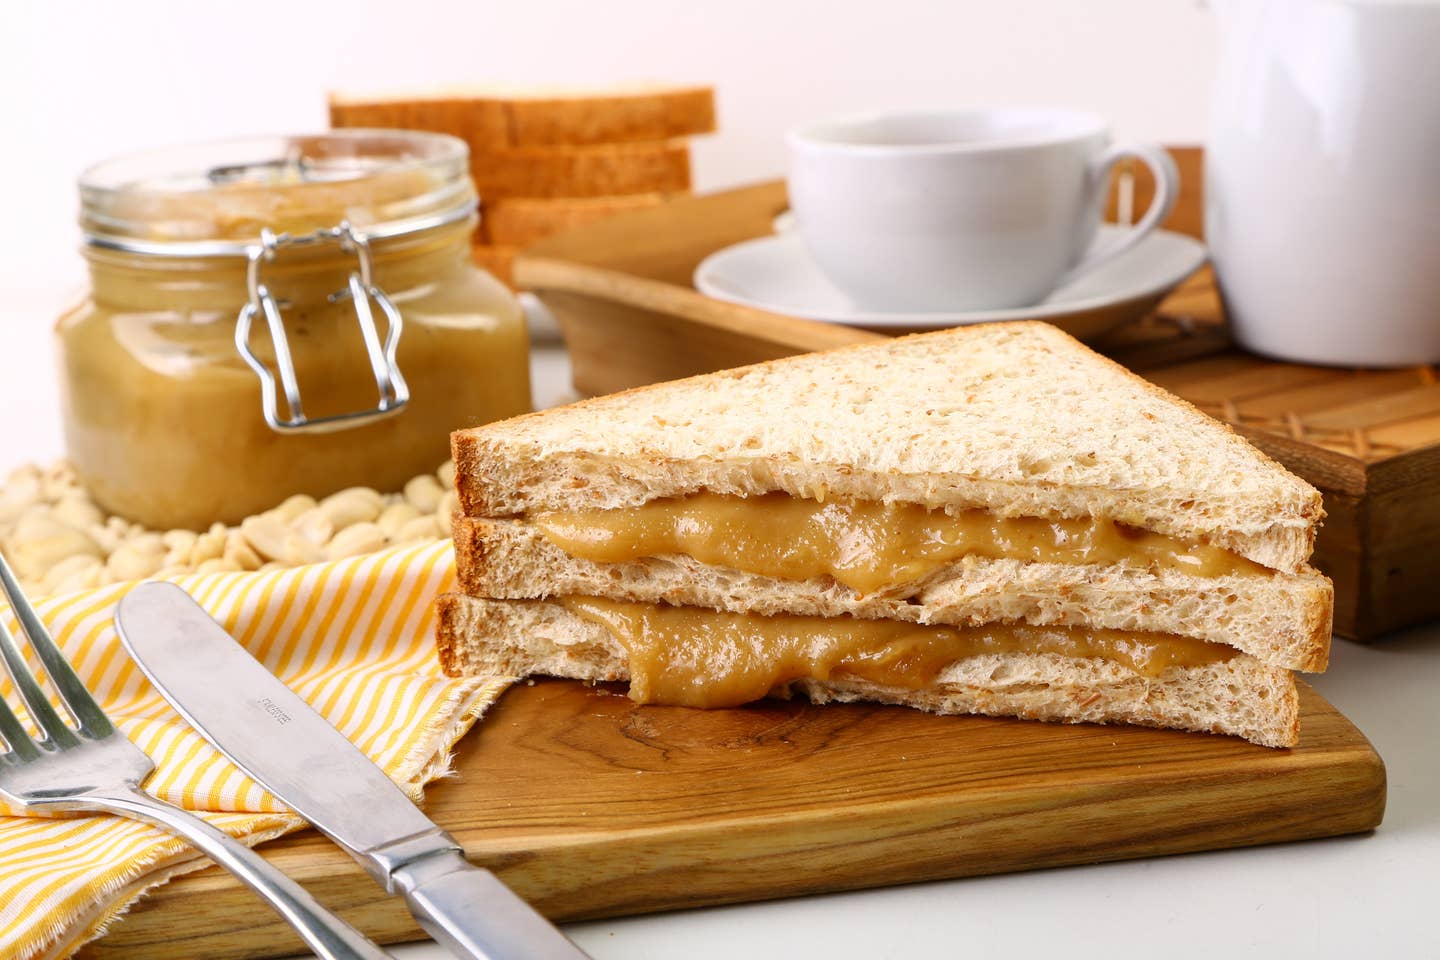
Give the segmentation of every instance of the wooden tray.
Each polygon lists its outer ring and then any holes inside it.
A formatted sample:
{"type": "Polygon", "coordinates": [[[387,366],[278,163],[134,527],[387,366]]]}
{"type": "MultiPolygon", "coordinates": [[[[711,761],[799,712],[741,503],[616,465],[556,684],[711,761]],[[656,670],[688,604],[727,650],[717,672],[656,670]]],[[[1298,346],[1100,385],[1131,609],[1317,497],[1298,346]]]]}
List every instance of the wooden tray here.
{"type": "MultiPolygon", "coordinates": [[[[1233,738],[1116,726],[1068,725],[972,717],[939,717],[900,707],[767,701],[736,710],[704,711],[635,705],[616,690],[560,680],[513,687],[456,750],[457,777],[436,783],[428,792],[428,812],[462,841],[471,859],[489,867],[555,920],[602,917],[883,885],[1259,844],[1368,831],[1380,823],[1385,805],[1385,767],[1361,733],[1312,689],[1301,684],[1302,740],[1294,750],[1269,750],[1233,738]]],[[[302,952],[299,940],[231,876],[212,868],[162,886],[80,955],[95,960],[174,960],[272,957],[302,952]]],[[[262,846],[265,856],[372,937],[391,943],[421,936],[397,899],[386,898],[352,861],[312,831],[262,846]]]]}
{"type": "MultiPolygon", "coordinates": [[[[1272,456],[1323,490],[1329,517],[1318,539],[1315,563],[1336,581],[1336,632],[1365,641],[1396,628],[1440,617],[1440,592],[1427,583],[1440,568],[1440,385],[1434,368],[1367,372],[1281,363],[1246,354],[1230,346],[1212,276],[1207,269],[1188,281],[1149,319],[1093,341],[1097,348],[1232,425],[1272,456]]],[[[770,232],[772,218],[787,206],[783,184],[775,183],[683,200],[614,218],[545,241],[521,254],[514,267],[518,284],[537,293],[559,320],[571,353],[577,390],[597,394],[787,355],[877,339],[880,335],[719,302],[696,293],[689,279],[700,260],[721,247],[770,232]]],[[[1189,147],[1173,150],[1186,186],[1167,227],[1197,236],[1202,233],[1201,152],[1189,147]]],[[[1136,182],[1136,209],[1144,209],[1150,187],[1141,177],[1136,182]]]]}

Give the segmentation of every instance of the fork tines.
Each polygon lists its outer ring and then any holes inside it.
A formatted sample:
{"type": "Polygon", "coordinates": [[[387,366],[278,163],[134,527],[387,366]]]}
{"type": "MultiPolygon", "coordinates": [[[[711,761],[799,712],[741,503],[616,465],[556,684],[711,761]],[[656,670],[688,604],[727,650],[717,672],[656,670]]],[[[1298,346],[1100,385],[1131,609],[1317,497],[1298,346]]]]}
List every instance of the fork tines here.
{"type": "MultiPolygon", "coordinates": [[[[19,586],[18,581],[5,558],[0,554],[0,587],[9,603],[21,628],[78,727],[79,734],[95,740],[113,733],[112,725],[68,662],[19,586]]],[[[0,655],[31,717],[44,736],[39,746],[62,749],[79,744],[77,730],[64,721],[52,706],[9,630],[0,623],[0,655]]],[[[37,747],[10,706],[0,699],[0,732],[9,750],[23,758],[37,755],[37,747]]]]}

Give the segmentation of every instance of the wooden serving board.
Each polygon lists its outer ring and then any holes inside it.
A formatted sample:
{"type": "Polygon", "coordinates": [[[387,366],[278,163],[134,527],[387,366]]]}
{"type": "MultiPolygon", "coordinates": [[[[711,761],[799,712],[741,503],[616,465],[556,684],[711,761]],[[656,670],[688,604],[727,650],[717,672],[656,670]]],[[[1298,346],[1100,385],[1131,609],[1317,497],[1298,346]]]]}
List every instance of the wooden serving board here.
{"type": "MultiPolygon", "coordinates": [[[[471,860],[490,867],[547,915],[558,920],[594,918],[902,883],[1278,842],[1368,831],[1380,823],[1385,805],[1385,767],[1362,733],[1303,682],[1301,746],[1287,751],[1257,747],[1233,738],[1117,726],[1069,725],[973,717],[939,717],[901,707],[765,701],[741,709],[710,711],[635,705],[616,688],[549,679],[511,689],[456,751],[457,776],[431,786],[426,810],[462,841],[471,860]]],[[[299,939],[229,875],[212,868],[163,885],[81,955],[92,960],[181,960],[273,957],[302,952],[299,939]]],[[[309,831],[262,846],[264,855],[369,935],[387,943],[421,936],[397,899],[388,898],[336,847],[309,831]]]]}
{"type": "MultiPolygon", "coordinates": [[[[1440,617],[1440,593],[1429,585],[1440,565],[1440,375],[1430,366],[1394,371],[1365,371],[1283,363],[1243,353],[1230,344],[1213,275],[1205,269],[1181,286],[1146,320],[1091,340],[1093,346],[1238,429],[1269,454],[1323,490],[1329,517],[1317,541],[1315,563],[1336,581],[1336,631],[1365,641],[1404,626],[1440,617]]],[[[552,238],[521,253],[514,266],[518,285],[535,291],[560,320],[572,358],[575,386],[583,394],[597,394],[787,355],[879,339],[876,333],[794,318],[713,300],[694,291],[690,278],[701,259],[724,246],[771,232],[773,218],[787,207],[784,184],[776,182],[718,194],[680,199],[652,209],[619,216],[552,238]]],[[[1203,156],[1198,148],[1172,148],[1182,176],[1182,195],[1165,227],[1199,237],[1203,235],[1203,156]]],[[[1106,326],[1107,316],[1086,314],[1066,322],[1077,335],[1106,326]]],[[[1134,209],[1144,210],[1152,187],[1141,169],[1134,180],[1134,209]]]]}

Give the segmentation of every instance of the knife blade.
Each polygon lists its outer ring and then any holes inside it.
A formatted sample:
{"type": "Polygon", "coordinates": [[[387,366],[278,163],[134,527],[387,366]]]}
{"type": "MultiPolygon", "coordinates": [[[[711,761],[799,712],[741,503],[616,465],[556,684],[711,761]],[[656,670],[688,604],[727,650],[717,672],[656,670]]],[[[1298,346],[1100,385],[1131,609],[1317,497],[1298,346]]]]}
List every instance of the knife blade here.
{"type": "Polygon", "coordinates": [[[350,854],[388,893],[401,894],[422,928],[455,955],[486,960],[589,960],[585,954],[489,871],[467,863],[459,843],[427,817],[370,759],[235,641],[180,587],[162,581],[137,585],[118,605],[115,620],[121,641],[144,674],[169,703],[203,737],[247,774],[350,854]]]}

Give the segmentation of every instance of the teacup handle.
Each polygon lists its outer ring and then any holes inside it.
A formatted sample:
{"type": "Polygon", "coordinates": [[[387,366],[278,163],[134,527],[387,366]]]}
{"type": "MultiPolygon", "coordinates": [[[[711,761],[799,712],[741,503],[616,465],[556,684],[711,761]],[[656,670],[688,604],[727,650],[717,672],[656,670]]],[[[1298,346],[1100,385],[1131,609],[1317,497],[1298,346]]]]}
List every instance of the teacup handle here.
{"type": "Polygon", "coordinates": [[[1149,167],[1155,182],[1155,193],[1144,215],[1124,236],[1091,252],[1075,265],[1062,277],[1057,286],[1062,286],[1129,249],[1154,230],[1171,214],[1178,196],[1180,187],[1178,170],[1170,154],[1163,147],[1148,143],[1112,145],[1094,164],[1090,176],[1099,203],[1103,201],[1115,164],[1127,157],[1133,157],[1149,167]]]}

